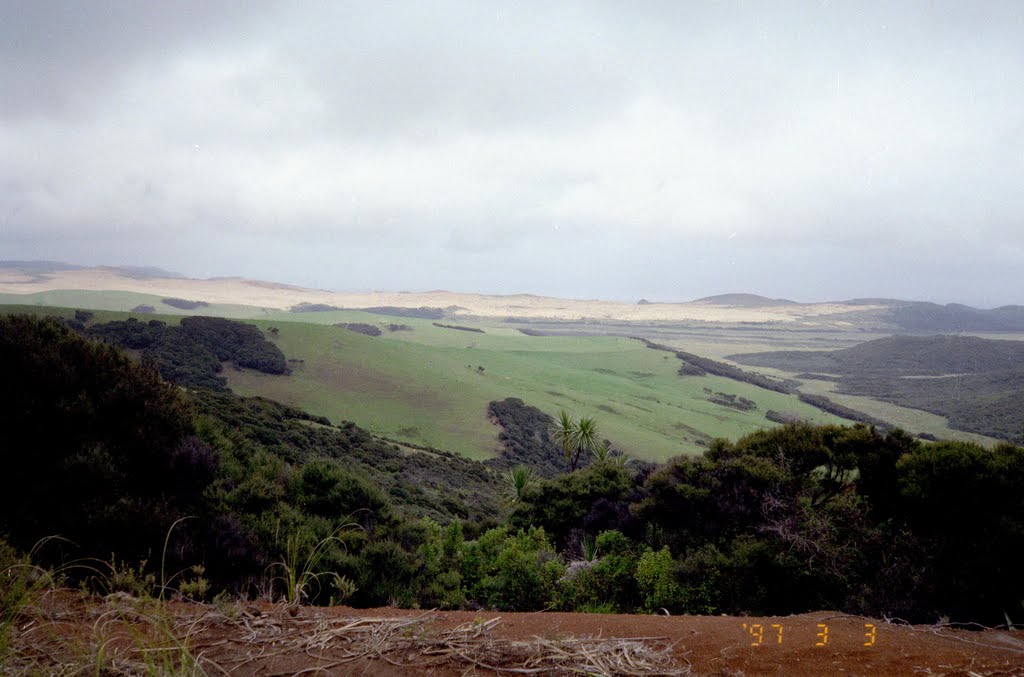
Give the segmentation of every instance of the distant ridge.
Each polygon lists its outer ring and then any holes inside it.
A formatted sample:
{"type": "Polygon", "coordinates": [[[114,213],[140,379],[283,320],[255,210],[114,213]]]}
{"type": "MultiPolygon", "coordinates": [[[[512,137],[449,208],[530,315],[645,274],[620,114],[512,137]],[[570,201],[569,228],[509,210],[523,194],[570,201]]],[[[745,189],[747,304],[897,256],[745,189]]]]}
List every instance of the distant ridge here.
{"type": "MultiPolygon", "coordinates": [[[[555,322],[598,321],[604,323],[658,322],[750,328],[771,326],[778,329],[870,332],[876,334],[999,333],[1024,333],[1024,305],[1006,305],[991,309],[980,309],[961,304],[941,304],[866,296],[845,301],[800,302],[748,293],[729,293],[707,296],[691,301],[620,301],[540,296],[533,294],[488,294],[465,292],[332,291],[233,276],[196,279],[156,267],[140,266],[86,266],[46,260],[0,260],[0,296],[3,303],[18,303],[34,294],[81,292],[93,294],[132,292],[167,298],[285,310],[299,307],[305,309],[359,309],[378,314],[408,314],[425,308],[431,319],[496,318],[509,322],[550,321],[555,322]]],[[[88,302],[79,295],[73,305],[79,306],[88,302]]],[[[108,298],[97,306],[106,310],[111,302],[108,298]]],[[[137,299],[123,309],[129,310],[139,303],[137,299]]]]}
{"type": "Polygon", "coordinates": [[[895,307],[892,312],[892,320],[904,330],[911,332],[978,332],[993,331],[1016,332],[1024,331],[1024,307],[1017,305],[1004,306],[990,310],[975,308],[960,304],[948,304],[944,306],[925,302],[915,302],[895,307]]]}
{"type": "Polygon", "coordinates": [[[705,297],[692,301],[692,303],[701,303],[713,305],[734,306],[751,308],[756,307],[765,307],[785,305],[801,305],[797,302],[786,299],[774,299],[754,294],[744,293],[729,293],[705,297]]]}
{"type": "Polygon", "coordinates": [[[888,377],[911,376],[935,376],[975,374],[1019,369],[1024,366],[1024,341],[987,339],[972,336],[946,335],[928,336],[894,336],[867,341],[848,348],[831,351],[779,351],[731,355],[729,359],[748,366],[768,367],[794,372],[810,372],[848,376],[880,375],[888,377]]]}
{"type": "Polygon", "coordinates": [[[848,305],[904,305],[912,302],[903,301],[891,298],[884,298],[870,297],[868,298],[857,298],[839,302],[848,305]]]}
{"type": "MultiPolygon", "coordinates": [[[[0,269],[10,269],[32,274],[42,274],[66,271],[86,270],[91,267],[62,262],[45,260],[0,260],[0,269]]],[[[96,266],[95,269],[115,271],[124,276],[134,279],[161,278],[182,279],[184,275],[156,267],[148,266],[96,266]]]]}
{"type": "Polygon", "coordinates": [[[148,266],[101,266],[98,268],[112,270],[120,272],[124,276],[135,279],[148,279],[153,278],[176,279],[183,279],[186,277],[182,274],[156,267],[148,266]]]}
{"type": "Polygon", "coordinates": [[[80,270],[85,267],[76,265],[53,261],[43,260],[0,260],[0,268],[5,269],[11,269],[34,273],[42,273],[58,271],[75,270],[80,270]]]}

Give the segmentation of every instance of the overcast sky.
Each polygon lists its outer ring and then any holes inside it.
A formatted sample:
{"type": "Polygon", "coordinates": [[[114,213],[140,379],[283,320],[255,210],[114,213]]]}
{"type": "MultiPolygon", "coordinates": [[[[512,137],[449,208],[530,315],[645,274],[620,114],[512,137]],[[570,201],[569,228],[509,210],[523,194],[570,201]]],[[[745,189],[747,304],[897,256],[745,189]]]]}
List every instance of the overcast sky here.
{"type": "Polygon", "coordinates": [[[0,259],[51,259],[83,264],[155,265],[196,277],[240,275],[339,290],[454,290],[621,299],[681,300],[740,290],[804,301],[883,296],[991,306],[1024,302],[1024,2],[571,2],[190,2],[4,0],[0,5],[0,259]]]}

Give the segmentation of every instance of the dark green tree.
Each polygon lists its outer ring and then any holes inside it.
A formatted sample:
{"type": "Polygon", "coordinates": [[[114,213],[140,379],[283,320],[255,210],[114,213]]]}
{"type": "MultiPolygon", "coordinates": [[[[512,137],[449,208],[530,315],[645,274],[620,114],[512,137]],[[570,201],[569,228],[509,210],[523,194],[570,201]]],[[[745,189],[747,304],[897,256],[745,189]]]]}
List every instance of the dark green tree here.
{"type": "Polygon", "coordinates": [[[139,558],[160,547],[165,531],[176,518],[195,509],[205,486],[212,480],[218,463],[210,448],[193,437],[193,415],[176,388],[162,381],[155,371],[137,364],[112,346],[89,342],[55,320],[21,316],[1,316],[0,321],[0,360],[5,372],[0,388],[0,422],[5,438],[0,450],[4,471],[0,496],[0,532],[7,532],[13,544],[26,549],[43,536],[60,535],[78,544],[86,554],[139,558]]]}

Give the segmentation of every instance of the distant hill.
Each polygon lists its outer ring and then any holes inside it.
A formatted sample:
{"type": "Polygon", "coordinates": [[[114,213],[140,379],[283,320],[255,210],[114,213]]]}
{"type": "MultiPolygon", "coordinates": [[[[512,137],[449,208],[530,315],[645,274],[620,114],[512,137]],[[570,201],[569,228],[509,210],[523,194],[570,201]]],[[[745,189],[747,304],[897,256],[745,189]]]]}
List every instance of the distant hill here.
{"type": "MultiPolygon", "coordinates": [[[[89,267],[56,261],[40,260],[0,260],[0,269],[16,270],[27,274],[38,275],[68,271],[85,270],[89,267]]],[[[183,278],[181,274],[150,266],[98,266],[96,270],[103,270],[114,271],[127,278],[141,280],[141,279],[158,278],[178,279],[183,278]]]]}
{"type": "Polygon", "coordinates": [[[959,304],[940,305],[926,302],[916,302],[896,307],[892,310],[892,321],[902,329],[912,332],[979,332],[1000,331],[1013,332],[1024,331],[1024,306],[1012,305],[986,310],[959,304]]]}
{"type": "Polygon", "coordinates": [[[866,342],[843,350],[827,351],[787,351],[734,355],[729,358],[744,365],[776,368],[785,371],[838,375],[837,392],[868,397],[937,414],[947,418],[950,426],[962,430],[1017,441],[1024,427],[1024,407],[1020,407],[1020,394],[1024,389],[1024,341],[993,340],[970,336],[941,335],[937,336],[895,336],[866,342]]]}
{"type": "Polygon", "coordinates": [[[749,308],[778,306],[783,305],[799,305],[797,302],[786,299],[774,299],[754,294],[746,293],[729,293],[705,297],[692,301],[692,303],[700,303],[714,305],[741,307],[749,308]]]}
{"type": "Polygon", "coordinates": [[[65,270],[79,270],[84,267],[60,262],[39,260],[26,261],[20,260],[0,260],[0,269],[11,269],[34,273],[42,273],[65,270]]]}
{"type": "Polygon", "coordinates": [[[179,273],[156,267],[150,266],[113,266],[107,268],[114,270],[127,277],[134,279],[149,279],[153,278],[164,279],[180,279],[186,277],[179,273]]]}
{"type": "MultiPolygon", "coordinates": [[[[491,319],[517,323],[586,323],[577,329],[593,334],[608,333],[608,327],[625,323],[647,324],[660,323],[704,329],[715,327],[781,331],[869,332],[873,334],[930,333],[1024,332],[1024,305],[1010,305],[991,309],[881,298],[862,298],[845,301],[801,302],[749,293],[730,293],[708,296],[689,302],[635,302],[557,298],[524,294],[500,295],[440,291],[418,292],[353,292],[306,289],[297,286],[235,277],[192,279],[162,269],[150,267],[87,267],[51,261],[7,261],[0,261],[0,302],[9,304],[34,303],[54,304],[54,296],[27,300],[28,295],[60,292],[63,305],[81,308],[130,310],[141,302],[162,309],[150,300],[111,302],[111,294],[128,293],[175,299],[200,299],[212,305],[250,306],[249,317],[261,317],[268,311],[291,309],[296,312],[359,310],[373,314],[430,320],[491,319]],[[67,297],[67,291],[95,295],[94,299],[84,296],[67,297]]],[[[550,332],[554,327],[532,327],[550,332]]],[[[612,328],[611,333],[627,333],[612,328]]]]}
{"type": "Polygon", "coordinates": [[[949,374],[972,374],[1005,370],[1024,366],[1024,341],[994,340],[970,336],[940,335],[927,337],[909,336],[895,336],[870,341],[845,349],[833,351],[785,351],[735,355],[729,358],[744,365],[778,368],[785,371],[851,375],[877,374],[899,376],[937,376],[949,374]]]}

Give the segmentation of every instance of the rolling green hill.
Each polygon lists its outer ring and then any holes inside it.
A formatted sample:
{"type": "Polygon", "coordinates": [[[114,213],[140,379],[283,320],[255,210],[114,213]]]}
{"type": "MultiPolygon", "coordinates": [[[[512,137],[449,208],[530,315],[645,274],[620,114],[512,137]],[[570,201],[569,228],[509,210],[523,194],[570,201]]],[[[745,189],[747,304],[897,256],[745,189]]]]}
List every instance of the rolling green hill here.
{"type": "Polygon", "coordinates": [[[129,311],[138,306],[151,306],[156,314],[175,315],[204,315],[233,318],[257,318],[266,316],[269,311],[253,306],[229,304],[210,304],[190,309],[182,308],[174,303],[182,299],[169,298],[143,293],[123,291],[55,290],[25,294],[0,294],[0,305],[33,306],[40,308],[85,308],[94,310],[129,311]]]}
{"type": "MultiPolygon", "coordinates": [[[[379,338],[333,326],[278,321],[275,341],[291,361],[292,374],[284,379],[248,371],[226,372],[229,386],[241,394],[260,394],[336,420],[342,418],[357,421],[379,435],[455,451],[477,459],[492,455],[498,444],[498,430],[486,417],[488,402],[514,396],[551,414],[563,409],[577,414],[595,416],[600,421],[601,433],[629,455],[653,460],[700,451],[712,437],[737,435],[773,424],[764,417],[768,410],[791,412],[802,418],[823,423],[839,420],[789,396],[717,376],[681,377],[675,357],[622,337],[527,337],[506,328],[482,326],[483,334],[435,326],[426,320],[403,318],[410,331],[383,331],[379,338]],[[711,401],[729,401],[721,394],[747,399],[755,404],[746,411],[711,401]]],[[[363,312],[323,312],[321,320],[358,322],[386,327],[392,320],[363,312]]]]}
{"type": "MultiPolygon", "coordinates": [[[[601,435],[630,456],[657,461],[682,453],[699,453],[713,437],[735,437],[775,424],[764,417],[769,410],[816,422],[832,424],[841,420],[788,395],[717,376],[679,376],[679,360],[672,354],[650,349],[634,339],[606,337],[530,337],[504,325],[472,325],[482,333],[434,325],[432,320],[352,311],[289,313],[251,310],[265,319],[252,322],[285,353],[291,374],[273,375],[227,365],[221,373],[230,388],[239,394],[264,396],[333,420],[353,420],[377,435],[404,442],[453,451],[472,458],[489,458],[499,450],[499,428],[487,418],[488,403],[514,396],[552,415],[563,408],[574,414],[597,417],[601,435]],[[381,336],[371,336],[332,324],[351,323],[380,327],[381,336]]],[[[93,323],[125,318],[125,313],[98,311],[93,323]]],[[[148,314],[140,317],[177,323],[183,315],[148,314]]],[[[37,306],[20,306],[21,311],[54,312],[37,306]]],[[[187,314],[212,313],[214,306],[187,314]]],[[[61,313],[70,318],[72,309],[61,313]]]]}

